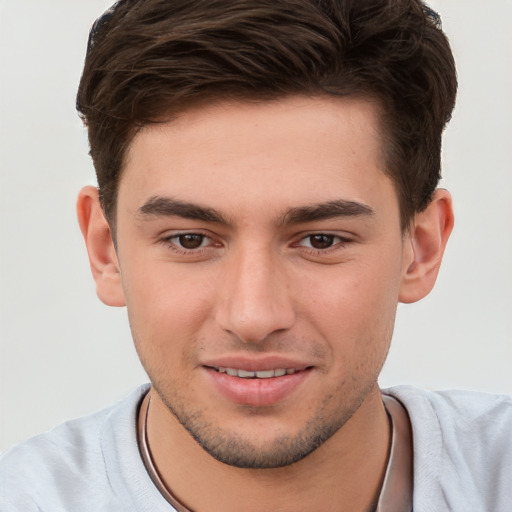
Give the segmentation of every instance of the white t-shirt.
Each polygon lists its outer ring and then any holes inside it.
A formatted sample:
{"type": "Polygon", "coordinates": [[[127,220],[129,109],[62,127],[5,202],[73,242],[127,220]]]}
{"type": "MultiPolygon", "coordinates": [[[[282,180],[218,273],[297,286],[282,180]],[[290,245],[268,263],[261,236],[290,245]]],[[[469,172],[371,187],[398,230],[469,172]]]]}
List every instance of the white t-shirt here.
{"type": "MultiPolygon", "coordinates": [[[[143,386],[118,403],[93,415],[68,422],[16,446],[0,457],[0,512],[169,512],[174,510],[160,494],[147,473],[138,450],[136,430],[136,417],[138,406],[149,386],[143,386]]],[[[428,392],[406,386],[397,386],[384,391],[403,402],[411,418],[414,444],[414,512],[512,512],[512,397],[460,391],[428,392]]]]}

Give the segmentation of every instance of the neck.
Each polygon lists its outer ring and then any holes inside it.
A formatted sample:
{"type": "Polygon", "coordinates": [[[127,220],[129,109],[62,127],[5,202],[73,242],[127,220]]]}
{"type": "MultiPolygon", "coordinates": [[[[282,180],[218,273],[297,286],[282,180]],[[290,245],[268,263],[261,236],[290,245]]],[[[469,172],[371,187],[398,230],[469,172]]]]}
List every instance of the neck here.
{"type": "Polygon", "coordinates": [[[165,485],[186,507],[195,512],[237,510],[255,512],[266,508],[281,512],[308,510],[364,512],[371,510],[379,493],[386,467],[389,450],[389,423],[382,402],[379,389],[376,385],[357,411],[344,426],[315,451],[297,463],[279,469],[241,469],[221,463],[205,452],[177,421],[153,391],[148,420],[148,440],[154,463],[165,485]]]}

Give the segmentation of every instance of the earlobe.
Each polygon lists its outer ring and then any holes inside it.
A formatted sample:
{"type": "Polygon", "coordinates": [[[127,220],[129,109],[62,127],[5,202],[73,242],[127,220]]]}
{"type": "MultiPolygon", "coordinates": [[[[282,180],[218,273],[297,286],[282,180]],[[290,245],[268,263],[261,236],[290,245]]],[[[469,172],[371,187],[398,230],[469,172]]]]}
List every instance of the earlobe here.
{"type": "Polygon", "coordinates": [[[399,297],[400,302],[407,303],[415,302],[423,298],[432,290],[438,274],[445,248],[453,227],[454,220],[451,196],[447,190],[437,189],[432,200],[425,210],[416,215],[404,243],[411,245],[404,248],[404,267],[399,297]]]}
{"type": "Polygon", "coordinates": [[[87,186],[80,191],[77,202],[77,214],[79,223],[86,245],[93,277],[96,284],[97,294],[101,301],[110,306],[125,306],[125,301],[122,286],[119,264],[109,225],[104,215],[99,200],[98,191],[95,187],[87,186]]]}

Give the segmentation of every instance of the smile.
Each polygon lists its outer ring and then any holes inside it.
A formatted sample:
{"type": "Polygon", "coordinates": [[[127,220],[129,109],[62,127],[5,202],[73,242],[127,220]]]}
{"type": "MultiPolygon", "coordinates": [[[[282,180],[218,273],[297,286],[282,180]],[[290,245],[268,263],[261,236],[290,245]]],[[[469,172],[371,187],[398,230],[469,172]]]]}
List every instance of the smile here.
{"type": "Polygon", "coordinates": [[[291,395],[313,376],[313,366],[304,365],[300,362],[285,361],[284,358],[276,358],[275,362],[265,361],[226,361],[203,366],[208,384],[212,384],[215,389],[225,399],[237,405],[257,407],[265,407],[272,406],[281,402],[291,395]]]}
{"type": "Polygon", "coordinates": [[[241,369],[220,367],[214,367],[214,369],[220,373],[225,373],[230,376],[242,378],[247,379],[268,379],[276,377],[281,377],[285,375],[291,375],[298,371],[292,368],[288,369],[279,368],[281,369],[274,369],[259,371],[249,371],[241,369]]]}

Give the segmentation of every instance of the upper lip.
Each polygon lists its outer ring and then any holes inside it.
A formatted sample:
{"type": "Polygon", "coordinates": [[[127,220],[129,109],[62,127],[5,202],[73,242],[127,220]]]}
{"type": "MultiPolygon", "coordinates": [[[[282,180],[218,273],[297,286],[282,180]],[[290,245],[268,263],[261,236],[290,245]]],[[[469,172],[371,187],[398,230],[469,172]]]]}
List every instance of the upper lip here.
{"type": "Polygon", "coordinates": [[[255,372],[280,369],[293,369],[297,371],[304,370],[312,366],[311,364],[291,358],[280,356],[272,356],[266,355],[262,357],[256,357],[238,356],[234,355],[208,359],[201,364],[204,366],[214,368],[230,368],[255,372]]]}

